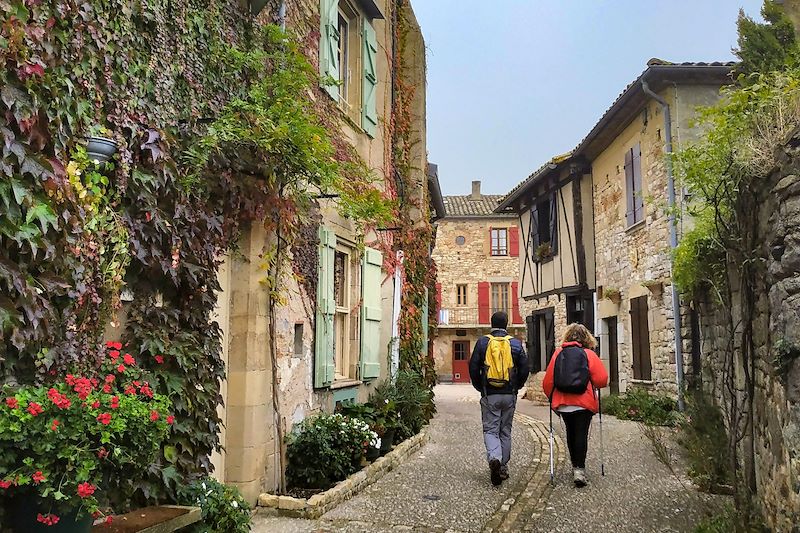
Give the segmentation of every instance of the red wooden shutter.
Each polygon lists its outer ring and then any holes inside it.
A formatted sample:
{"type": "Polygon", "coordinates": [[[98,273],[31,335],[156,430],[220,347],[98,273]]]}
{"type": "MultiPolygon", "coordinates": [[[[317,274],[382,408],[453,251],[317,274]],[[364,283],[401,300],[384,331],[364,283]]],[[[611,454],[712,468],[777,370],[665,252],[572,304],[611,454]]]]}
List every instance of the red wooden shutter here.
{"type": "Polygon", "coordinates": [[[442,284],[437,282],[436,287],[436,307],[437,313],[442,307],[442,284]]]}
{"type": "Polygon", "coordinates": [[[515,281],[511,283],[512,297],[512,324],[522,324],[523,320],[520,314],[519,305],[519,301],[518,282],[515,281]]]}
{"type": "Polygon", "coordinates": [[[478,282],[478,324],[490,324],[490,282],[478,282]]]}
{"type": "Polygon", "coordinates": [[[513,226],[508,229],[509,241],[509,252],[510,256],[515,257],[519,257],[519,239],[518,228],[515,226],[513,226]]]}

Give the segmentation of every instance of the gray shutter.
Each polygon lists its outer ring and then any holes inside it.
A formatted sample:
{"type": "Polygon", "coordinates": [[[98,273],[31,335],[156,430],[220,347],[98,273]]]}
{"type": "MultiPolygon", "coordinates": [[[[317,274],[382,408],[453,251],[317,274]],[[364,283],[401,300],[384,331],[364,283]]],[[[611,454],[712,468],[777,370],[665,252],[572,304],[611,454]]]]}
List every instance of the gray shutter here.
{"type": "Polygon", "coordinates": [[[639,142],[632,149],[631,159],[633,189],[634,191],[633,198],[634,224],[643,220],[644,195],[642,179],[641,160],[641,147],[639,142]]]}
{"type": "Polygon", "coordinates": [[[540,244],[540,240],[538,224],[538,204],[534,203],[531,209],[531,224],[530,231],[531,233],[533,246],[531,251],[531,255],[535,258],[536,251],[540,244]]]}
{"type": "Polygon", "coordinates": [[[552,254],[556,255],[558,248],[558,203],[557,201],[558,195],[557,191],[552,194],[550,201],[550,222],[549,220],[550,228],[550,241],[552,254]]]}

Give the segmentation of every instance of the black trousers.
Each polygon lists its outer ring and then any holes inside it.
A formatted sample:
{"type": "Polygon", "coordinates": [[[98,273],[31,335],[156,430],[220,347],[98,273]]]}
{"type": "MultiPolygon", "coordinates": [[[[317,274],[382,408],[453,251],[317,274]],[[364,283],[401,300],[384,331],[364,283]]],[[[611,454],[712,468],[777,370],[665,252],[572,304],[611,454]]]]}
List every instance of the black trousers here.
{"type": "Polygon", "coordinates": [[[575,412],[560,413],[566,427],[566,433],[567,443],[573,468],[585,468],[585,461],[587,453],[588,443],[588,435],[593,413],[588,410],[573,411],[575,412]]]}

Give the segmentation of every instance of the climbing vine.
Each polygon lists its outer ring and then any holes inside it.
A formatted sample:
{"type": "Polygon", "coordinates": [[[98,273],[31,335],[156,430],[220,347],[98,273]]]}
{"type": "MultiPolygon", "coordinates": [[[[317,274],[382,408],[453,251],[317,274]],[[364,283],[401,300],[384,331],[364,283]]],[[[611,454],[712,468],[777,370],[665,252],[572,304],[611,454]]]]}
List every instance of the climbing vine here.
{"type": "MultiPolygon", "coordinates": [[[[262,223],[278,236],[274,249],[265,250],[265,274],[273,302],[278,300],[277,266],[289,256],[280,254],[307,233],[316,194],[339,195],[342,213],[366,224],[379,225],[392,211],[369,170],[352,151],[344,149],[339,124],[321,107],[316,73],[298,47],[298,40],[273,26],[260,26],[233,0],[185,0],[117,3],[104,0],[59,0],[51,2],[0,0],[0,108],[6,119],[0,130],[0,383],[46,382],[56,373],[95,366],[102,360],[107,325],[116,325],[125,317],[124,342],[157,377],[157,390],[172,398],[176,420],[162,458],[138,479],[123,480],[139,502],[174,499],[177,486],[188,478],[210,471],[209,456],[218,446],[220,382],[224,375],[219,326],[212,321],[218,289],[217,268],[246,225],[262,223]],[[86,154],[86,137],[100,133],[113,139],[119,147],[113,165],[94,161],[86,154]],[[122,289],[133,299],[123,308],[122,289]]],[[[301,260],[294,271],[312,278],[310,267],[301,260]]],[[[121,509],[131,502],[115,502],[121,509]]]]}

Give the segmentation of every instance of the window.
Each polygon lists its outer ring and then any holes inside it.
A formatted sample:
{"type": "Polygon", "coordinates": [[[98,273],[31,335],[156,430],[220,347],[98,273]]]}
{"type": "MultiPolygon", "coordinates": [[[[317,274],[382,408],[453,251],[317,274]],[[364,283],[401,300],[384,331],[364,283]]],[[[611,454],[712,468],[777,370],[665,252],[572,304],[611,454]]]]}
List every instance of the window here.
{"type": "Polygon", "coordinates": [[[456,285],[457,293],[457,306],[467,306],[467,285],[463,284],[456,285]]]}
{"type": "Polygon", "coordinates": [[[590,331],[594,331],[594,306],[592,296],[570,295],[566,298],[567,320],[568,323],[580,323],[587,327],[590,331]]]}
{"type": "Polygon", "coordinates": [[[303,343],[304,325],[301,323],[296,323],[294,329],[294,356],[303,356],[303,343]]]}
{"type": "Polygon", "coordinates": [[[325,89],[339,104],[343,111],[371,137],[375,138],[378,122],[376,99],[378,88],[378,47],[377,36],[371,22],[371,17],[364,14],[352,0],[320,0],[320,73],[325,81],[332,78],[337,84],[325,84],[325,89]]]}
{"type": "Polygon", "coordinates": [[[508,256],[508,232],[507,228],[493,228],[490,230],[491,244],[491,256],[508,256]]]}
{"type": "Polygon", "coordinates": [[[455,240],[456,245],[461,246],[463,246],[464,245],[466,241],[464,236],[457,236],[455,240]]]}
{"type": "Polygon", "coordinates": [[[536,202],[531,210],[531,219],[533,247],[532,253],[535,261],[544,261],[552,257],[557,253],[558,247],[558,228],[557,205],[557,194],[553,193],[536,202]]]}
{"type": "Polygon", "coordinates": [[[641,147],[639,142],[625,153],[626,220],[629,227],[644,221],[644,202],[642,181],[641,160],[641,147]]]}
{"type": "Polygon", "coordinates": [[[335,311],[334,324],[335,379],[345,379],[355,377],[351,363],[350,342],[350,304],[351,278],[350,255],[346,249],[339,247],[336,251],[334,257],[334,299],[336,307],[335,311]]]}
{"type": "Polygon", "coordinates": [[[453,356],[454,360],[459,361],[465,361],[469,359],[469,341],[453,341],[453,356]]]}
{"type": "Polygon", "coordinates": [[[647,295],[630,299],[631,331],[633,366],[633,378],[639,380],[644,380],[648,381],[652,379],[651,369],[650,348],[648,313],[648,304],[647,295]]]}
{"type": "Polygon", "coordinates": [[[500,311],[504,311],[508,313],[510,308],[509,301],[509,283],[491,283],[491,309],[492,313],[500,311]]]}

